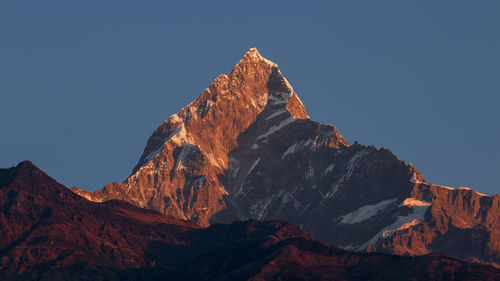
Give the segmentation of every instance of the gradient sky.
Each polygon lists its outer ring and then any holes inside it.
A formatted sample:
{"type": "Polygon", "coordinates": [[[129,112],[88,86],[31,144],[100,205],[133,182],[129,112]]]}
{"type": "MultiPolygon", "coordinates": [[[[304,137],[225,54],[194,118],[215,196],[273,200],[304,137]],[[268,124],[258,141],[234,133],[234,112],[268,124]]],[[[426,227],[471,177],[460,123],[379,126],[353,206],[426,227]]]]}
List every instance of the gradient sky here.
{"type": "Polygon", "coordinates": [[[471,187],[488,194],[500,192],[500,1],[396,1],[53,1],[0,1],[0,118],[2,122],[0,140],[0,167],[10,167],[27,158],[67,187],[74,186],[94,190],[109,182],[125,180],[138,160],[152,131],[164,120],[196,98],[218,74],[227,73],[250,47],[257,47],[263,56],[277,63],[300,97],[313,120],[334,124],[348,141],[389,148],[401,159],[414,164],[434,184],[471,187]]]}

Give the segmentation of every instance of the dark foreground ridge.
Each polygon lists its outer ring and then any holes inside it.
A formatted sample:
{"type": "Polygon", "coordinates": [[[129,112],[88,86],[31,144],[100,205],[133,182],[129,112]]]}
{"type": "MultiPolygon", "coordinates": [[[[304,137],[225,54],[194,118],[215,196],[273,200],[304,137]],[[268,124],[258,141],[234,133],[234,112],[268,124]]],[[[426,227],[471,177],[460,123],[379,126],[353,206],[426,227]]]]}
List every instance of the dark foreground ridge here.
{"type": "Polygon", "coordinates": [[[197,99],[161,124],[150,137],[142,155],[129,177],[122,183],[111,183],[96,192],[74,189],[81,196],[96,202],[118,199],[182,219],[190,220],[201,226],[252,219],[285,221],[300,227],[317,239],[349,250],[363,251],[367,250],[404,255],[424,255],[433,252],[441,252],[459,259],[485,262],[500,266],[500,195],[487,196],[466,188],[453,188],[427,183],[415,167],[400,160],[388,150],[357,144],[350,145],[333,125],[326,125],[310,120],[300,99],[276,65],[262,57],[256,49],[250,49],[228,74],[219,76],[197,99]]]}
{"type": "Polygon", "coordinates": [[[413,258],[372,253],[354,253],[326,245],[313,239],[306,233],[290,224],[278,222],[261,222],[253,220],[225,225],[217,224],[203,229],[187,221],[180,220],[154,211],[139,208],[124,202],[115,200],[104,203],[95,203],[82,198],[55,181],[29,162],[22,162],[16,168],[0,169],[0,261],[0,280],[271,280],[302,280],[307,279],[328,280],[500,280],[500,270],[481,264],[464,262],[436,254],[427,255],[413,258]]]}

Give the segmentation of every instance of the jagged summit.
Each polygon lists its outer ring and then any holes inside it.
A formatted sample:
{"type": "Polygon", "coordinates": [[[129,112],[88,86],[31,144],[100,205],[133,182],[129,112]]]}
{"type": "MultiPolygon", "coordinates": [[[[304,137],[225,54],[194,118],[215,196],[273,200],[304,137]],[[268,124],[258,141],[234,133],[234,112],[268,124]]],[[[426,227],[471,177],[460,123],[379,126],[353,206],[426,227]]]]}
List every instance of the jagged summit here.
{"type": "Polygon", "coordinates": [[[417,255],[438,251],[462,258],[474,258],[489,262],[500,262],[499,228],[500,196],[487,197],[470,190],[448,188],[427,183],[415,167],[400,160],[388,150],[359,144],[349,145],[333,125],[324,125],[310,120],[301,101],[276,65],[262,57],[256,49],[250,49],[228,74],[217,77],[197,99],[162,123],[152,134],[140,159],[129,177],[122,183],[112,183],[93,193],[75,189],[75,193],[94,201],[119,199],[183,219],[189,219],[202,226],[250,219],[269,220],[284,220],[302,228],[323,241],[349,249],[386,251],[391,253],[417,255]],[[467,243],[472,243],[467,251],[458,251],[467,243]]]}
{"type": "MultiPolygon", "coordinates": [[[[231,149],[237,146],[234,138],[229,144],[224,132],[229,131],[238,134],[247,128],[261,113],[271,117],[281,114],[290,114],[292,119],[309,119],[304,106],[289,83],[279,70],[276,64],[262,57],[256,49],[252,47],[228,74],[219,75],[197,99],[184,108],[178,113],[173,115],[168,119],[157,129],[149,140],[146,148],[139,162],[133,170],[132,175],[161,151],[164,143],[169,140],[178,144],[187,143],[198,143],[204,152],[213,154],[217,149],[210,143],[210,147],[205,145],[212,141],[203,137],[206,126],[214,128],[223,126],[223,133],[213,136],[225,146],[221,149],[227,154],[227,148],[231,149]],[[221,122],[224,118],[228,122],[221,122]]],[[[225,159],[215,158],[217,167],[226,168],[225,159]]]]}
{"type": "Polygon", "coordinates": [[[238,64],[239,64],[250,61],[258,61],[263,62],[272,67],[277,67],[279,66],[275,63],[269,60],[268,60],[261,55],[257,49],[258,48],[252,47],[254,48],[251,48],[247,51],[238,64]]]}
{"type": "Polygon", "coordinates": [[[220,179],[230,168],[229,152],[246,145],[243,137],[247,131],[256,131],[254,147],[268,143],[270,139],[278,137],[283,128],[295,127],[304,133],[310,132],[315,135],[314,147],[327,146],[332,147],[349,146],[334,126],[326,126],[310,121],[304,106],[276,64],[262,57],[256,49],[252,47],[240,60],[228,74],[219,75],[197,99],[162,123],[153,133],[149,139],[142,155],[130,176],[123,184],[113,183],[94,193],[73,189],[86,198],[96,201],[103,201],[112,198],[122,199],[144,207],[148,207],[186,219],[192,219],[203,225],[208,225],[208,218],[226,207],[223,198],[228,193],[220,179]],[[207,211],[202,214],[190,205],[197,206],[207,211]],[[199,203],[190,203],[193,199],[199,203]]]}
{"type": "Polygon", "coordinates": [[[26,160],[19,163],[14,167],[6,169],[0,169],[0,184],[5,184],[10,181],[21,180],[29,180],[34,177],[41,178],[48,178],[48,176],[30,161],[26,160]]]}

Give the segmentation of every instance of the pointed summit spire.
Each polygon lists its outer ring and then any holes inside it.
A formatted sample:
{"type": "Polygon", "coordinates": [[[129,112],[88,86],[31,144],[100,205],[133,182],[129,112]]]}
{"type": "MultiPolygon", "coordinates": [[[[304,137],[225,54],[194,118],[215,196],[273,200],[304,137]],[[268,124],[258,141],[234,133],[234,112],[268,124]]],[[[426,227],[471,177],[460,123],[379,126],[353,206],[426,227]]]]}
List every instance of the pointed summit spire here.
{"type": "Polygon", "coordinates": [[[240,93],[244,92],[252,104],[256,103],[251,101],[260,100],[267,104],[268,99],[276,99],[276,94],[280,96],[284,95],[287,97],[277,99],[283,99],[282,103],[286,105],[286,109],[296,118],[301,119],[307,119],[309,118],[303,105],[290,84],[283,75],[279,69],[277,64],[263,57],[255,47],[249,49],[228,75],[228,79],[231,81],[231,85],[240,85],[231,89],[244,89],[244,91],[235,91],[240,93]]]}
{"type": "Polygon", "coordinates": [[[261,55],[257,49],[258,48],[253,47],[248,50],[238,64],[238,65],[242,63],[243,62],[263,62],[269,66],[270,67],[277,67],[277,64],[269,60],[268,60],[262,56],[261,55]]]}
{"type": "Polygon", "coordinates": [[[253,47],[249,49],[244,56],[255,57],[261,57],[260,53],[258,52],[257,48],[253,47]]]}

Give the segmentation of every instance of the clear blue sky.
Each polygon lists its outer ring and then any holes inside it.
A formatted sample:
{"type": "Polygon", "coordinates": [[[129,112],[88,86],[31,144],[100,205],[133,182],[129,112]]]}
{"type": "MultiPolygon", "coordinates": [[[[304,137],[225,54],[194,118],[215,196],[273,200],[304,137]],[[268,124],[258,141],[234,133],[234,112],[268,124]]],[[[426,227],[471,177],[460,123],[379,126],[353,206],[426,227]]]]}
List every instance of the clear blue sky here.
{"type": "Polygon", "coordinates": [[[196,98],[217,75],[228,72],[249,47],[257,47],[262,55],[278,64],[301,98],[313,120],[334,124],[348,141],[389,148],[401,159],[413,163],[427,179],[437,184],[471,187],[485,193],[500,193],[500,1],[394,1],[26,1],[0,1],[0,117],[2,121],[0,140],[0,167],[10,167],[27,158],[63,184],[94,190],[111,181],[122,181],[128,176],[139,157],[150,134],[161,122],[196,98]]]}

